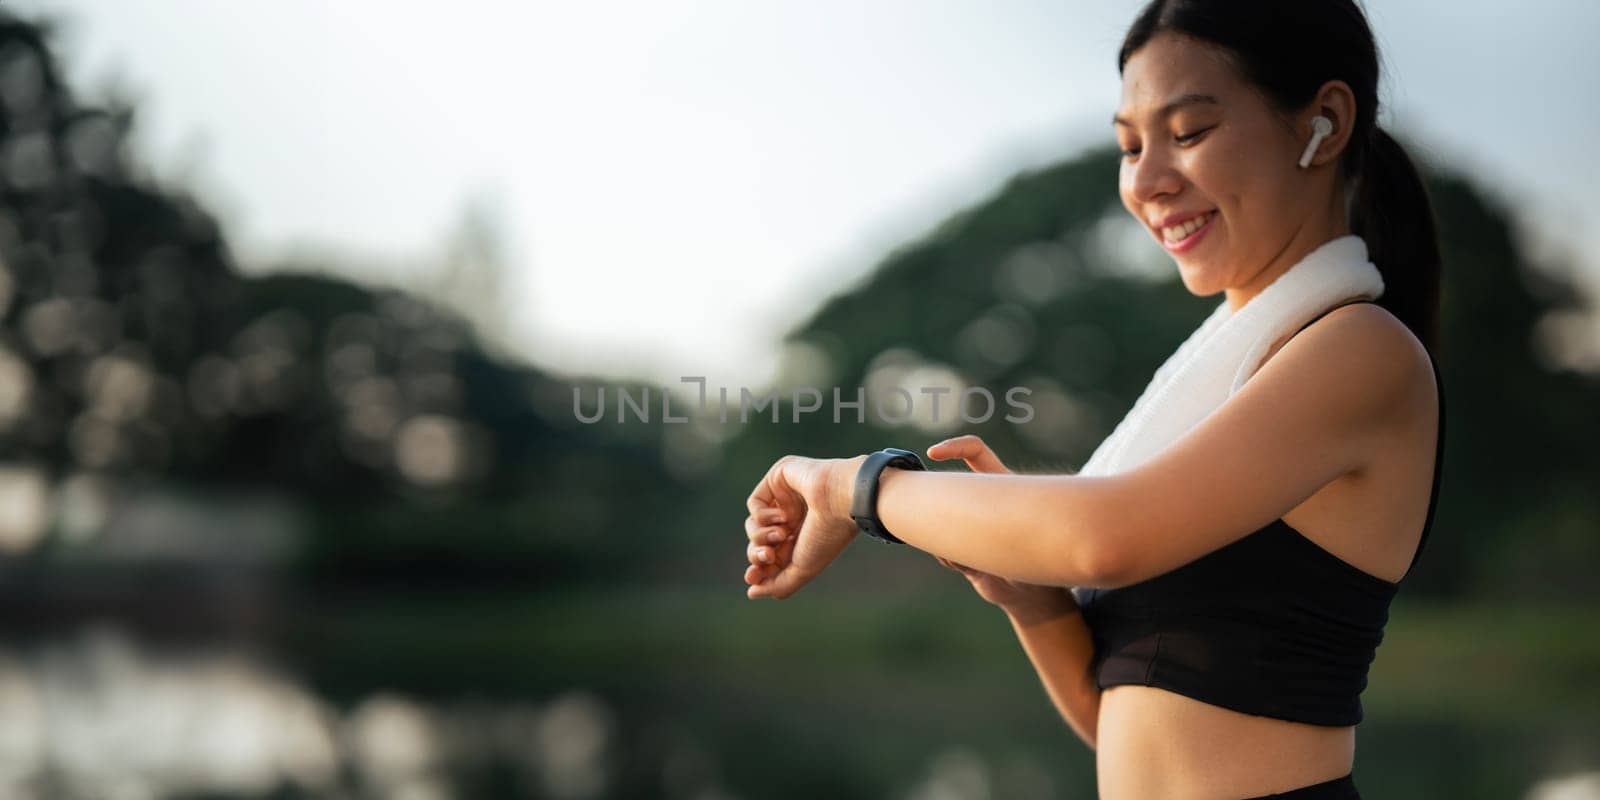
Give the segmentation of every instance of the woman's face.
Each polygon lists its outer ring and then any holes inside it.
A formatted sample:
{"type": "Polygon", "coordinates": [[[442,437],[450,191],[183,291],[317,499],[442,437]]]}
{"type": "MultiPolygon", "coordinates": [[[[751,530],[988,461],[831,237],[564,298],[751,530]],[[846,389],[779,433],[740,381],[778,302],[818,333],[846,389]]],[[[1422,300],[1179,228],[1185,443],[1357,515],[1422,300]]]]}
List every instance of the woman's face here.
{"type": "Polygon", "coordinates": [[[1114,126],[1122,155],[1119,193],[1126,208],[1173,255],[1188,291],[1202,297],[1229,289],[1236,308],[1314,247],[1346,231],[1320,229],[1339,225],[1327,212],[1332,166],[1303,171],[1296,165],[1306,142],[1245,82],[1220,50],[1185,36],[1163,32],[1133,54],[1124,67],[1121,103],[1114,126]],[[1204,225],[1185,241],[1185,230],[1162,230],[1168,220],[1196,218],[1204,225]]]}

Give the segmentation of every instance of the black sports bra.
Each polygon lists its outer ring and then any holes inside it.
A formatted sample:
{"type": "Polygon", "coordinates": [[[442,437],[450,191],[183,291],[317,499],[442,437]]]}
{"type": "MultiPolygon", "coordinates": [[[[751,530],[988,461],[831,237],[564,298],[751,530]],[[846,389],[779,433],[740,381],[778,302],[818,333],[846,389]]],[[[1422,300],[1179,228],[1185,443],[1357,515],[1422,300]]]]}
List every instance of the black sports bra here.
{"type": "MultiPolygon", "coordinates": [[[[1353,566],[1278,519],[1249,535],[1167,573],[1130,586],[1113,589],[1080,588],[1075,591],[1096,647],[1092,664],[1099,688],[1128,684],[1154,686],[1243,713],[1330,726],[1354,725],[1364,717],[1359,697],[1366,685],[1368,668],[1383,637],[1389,606],[1400,586],[1353,566]]],[[[1439,398],[1438,438],[1432,486],[1424,528],[1410,564],[1416,564],[1432,527],[1442,468],[1445,411],[1442,379],[1430,351],[1439,398]]],[[[1323,312],[1303,328],[1347,302],[1323,312]]]]}

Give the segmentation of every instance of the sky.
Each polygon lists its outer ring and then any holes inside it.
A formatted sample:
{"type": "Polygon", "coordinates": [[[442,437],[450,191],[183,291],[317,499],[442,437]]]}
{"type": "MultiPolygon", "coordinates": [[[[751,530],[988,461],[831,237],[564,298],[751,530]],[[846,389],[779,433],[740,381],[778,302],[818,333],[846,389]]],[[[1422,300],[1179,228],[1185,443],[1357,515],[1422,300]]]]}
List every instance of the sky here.
{"type": "MultiPolygon", "coordinates": [[[[708,376],[711,386],[756,386],[772,377],[778,340],[829,296],[845,290],[893,248],[997,190],[1011,175],[1114,140],[1109,118],[1119,102],[1116,47],[1141,3],[1122,0],[781,0],[486,2],[123,0],[10,0],[9,8],[58,20],[55,48],[83,101],[131,96],[138,114],[131,154],[158,179],[189,188],[220,216],[243,271],[260,273],[307,253],[365,283],[416,285],[471,207],[489,210],[503,261],[507,343],[515,352],[555,372],[676,382],[680,375],[708,376]]],[[[1421,143],[1417,157],[1474,174],[1516,217],[1538,251],[1577,265],[1585,285],[1600,298],[1600,258],[1583,234],[1600,228],[1600,172],[1587,147],[1599,137],[1600,5],[1589,0],[1450,3],[1448,17],[1423,0],[1366,0],[1386,68],[1380,123],[1421,143]]]]}

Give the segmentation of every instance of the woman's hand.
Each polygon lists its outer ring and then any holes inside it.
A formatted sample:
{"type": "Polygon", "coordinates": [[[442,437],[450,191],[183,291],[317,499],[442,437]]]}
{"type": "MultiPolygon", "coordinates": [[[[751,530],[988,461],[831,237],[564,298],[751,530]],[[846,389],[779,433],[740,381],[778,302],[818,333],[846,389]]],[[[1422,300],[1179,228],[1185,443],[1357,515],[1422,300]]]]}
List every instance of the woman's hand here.
{"type": "Polygon", "coordinates": [[[847,459],[813,459],[790,455],[775,462],[747,499],[747,556],[751,564],[745,574],[747,597],[786,599],[822,572],[855,537],[859,531],[849,512],[854,475],[866,457],[847,459]]]}
{"type": "MultiPolygon", "coordinates": [[[[1072,593],[1064,587],[1038,585],[1015,581],[977,570],[935,555],[942,565],[963,574],[982,599],[1001,608],[1011,615],[1027,621],[1077,610],[1072,593]]],[[[941,461],[960,457],[973,472],[992,473],[1010,473],[1009,469],[1000,461],[991,448],[977,435],[963,435],[937,443],[927,450],[930,460],[941,461]]]]}

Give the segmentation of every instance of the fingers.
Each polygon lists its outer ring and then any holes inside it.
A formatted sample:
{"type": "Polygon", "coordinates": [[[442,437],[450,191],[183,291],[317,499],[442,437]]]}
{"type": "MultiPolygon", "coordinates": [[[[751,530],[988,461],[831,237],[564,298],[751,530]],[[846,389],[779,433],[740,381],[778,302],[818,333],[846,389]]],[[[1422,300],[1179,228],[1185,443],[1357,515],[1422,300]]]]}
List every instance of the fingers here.
{"type": "Polygon", "coordinates": [[[747,556],[751,562],[745,573],[746,584],[755,584],[765,582],[789,565],[793,556],[794,541],[790,539],[778,545],[759,548],[759,555],[755,546],[747,547],[747,556]],[[768,559],[762,562],[761,558],[768,559]]]}
{"type": "Polygon", "coordinates": [[[780,567],[788,563],[795,544],[794,539],[785,539],[775,544],[767,545],[753,542],[747,546],[747,558],[753,564],[759,566],[771,566],[780,567]]]}
{"type": "Polygon", "coordinates": [[[767,509],[745,519],[744,525],[747,538],[754,544],[775,544],[782,540],[788,534],[784,524],[788,518],[780,511],[775,509],[767,509]]]}
{"type": "Polygon", "coordinates": [[[753,516],[759,517],[762,511],[777,510],[791,516],[795,515],[803,505],[803,501],[798,493],[786,484],[783,473],[783,465],[796,456],[786,455],[773,463],[746,500],[747,511],[753,516]]]}
{"type": "Polygon", "coordinates": [[[745,582],[753,587],[771,580],[792,551],[792,543],[782,544],[789,532],[783,527],[789,519],[798,519],[803,516],[803,504],[798,493],[785,485],[782,470],[784,463],[794,456],[784,456],[773,463],[746,500],[748,515],[744,524],[747,540],[747,558],[751,562],[745,572],[745,582]]]}
{"type": "Polygon", "coordinates": [[[779,567],[756,564],[751,564],[746,569],[744,577],[747,586],[747,597],[753,599],[758,596],[755,590],[764,584],[769,584],[773,578],[779,571],[779,567]]]}
{"type": "Polygon", "coordinates": [[[969,434],[944,440],[930,447],[927,452],[930,459],[937,460],[962,459],[972,471],[991,473],[1009,472],[1008,468],[1004,465],[989,446],[977,435],[969,434]]]}
{"type": "Polygon", "coordinates": [[[755,585],[767,579],[767,571],[761,567],[751,564],[745,571],[744,579],[747,585],[755,585]]]}
{"type": "Polygon", "coordinates": [[[761,580],[749,586],[747,590],[747,597],[751,599],[769,598],[776,599],[786,599],[800,589],[809,579],[800,575],[794,565],[786,565],[781,568],[763,573],[761,580]]]}
{"type": "Polygon", "coordinates": [[[745,519],[745,527],[748,539],[747,550],[747,557],[753,566],[776,564],[778,555],[776,546],[787,537],[787,530],[781,525],[785,520],[784,514],[775,510],[767,509],[745,519]]]}
{"type": "Polygon", "coordinates": [[[767,598],[784,599],[794,594],[816,574],[814,570],[802,570],[794,561],[797,537],[789,537],[778,545],[768,547],[774,560],[764,564],[753,564],[746,570],[747,597],[751,599],[767,598]]]}
{"type": "Polygon", "coordinates": [[[776,563],[777,555],[777,549],[771,546],[767,546],[751,543],[747,548],[747,557],[752,565],[766,565],[776,563]]]}

